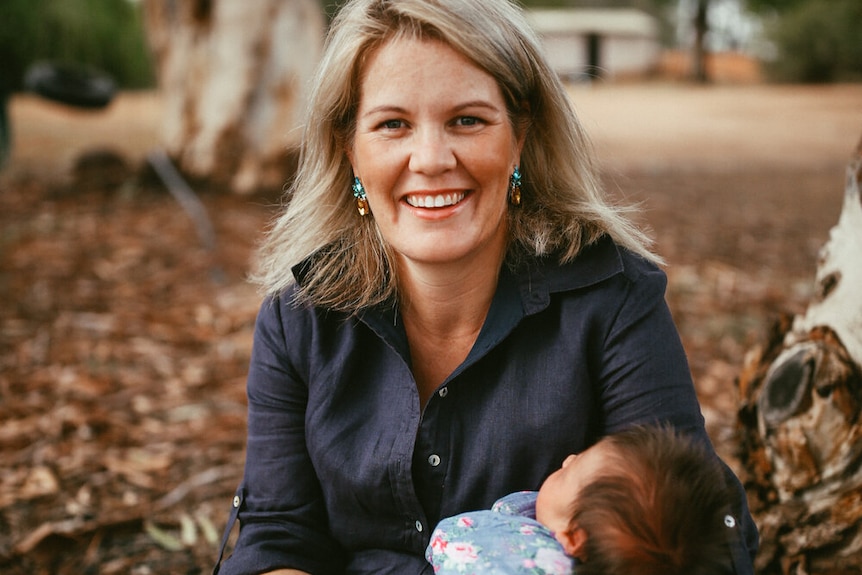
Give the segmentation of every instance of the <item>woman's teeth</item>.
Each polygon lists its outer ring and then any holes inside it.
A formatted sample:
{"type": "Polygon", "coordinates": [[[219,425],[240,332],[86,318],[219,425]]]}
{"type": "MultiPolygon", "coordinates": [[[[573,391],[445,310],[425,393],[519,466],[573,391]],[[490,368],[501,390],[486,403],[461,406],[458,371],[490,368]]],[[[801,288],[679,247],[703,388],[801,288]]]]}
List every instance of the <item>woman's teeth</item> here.
{"type": "Polygon", "coordinates": [[[454,193],[435,195],[415,195],[407,196],[406,202],[413,207],[428,208],[437,208],[449,206],[459,203],[465,196],[464,192],[454,193]]]}

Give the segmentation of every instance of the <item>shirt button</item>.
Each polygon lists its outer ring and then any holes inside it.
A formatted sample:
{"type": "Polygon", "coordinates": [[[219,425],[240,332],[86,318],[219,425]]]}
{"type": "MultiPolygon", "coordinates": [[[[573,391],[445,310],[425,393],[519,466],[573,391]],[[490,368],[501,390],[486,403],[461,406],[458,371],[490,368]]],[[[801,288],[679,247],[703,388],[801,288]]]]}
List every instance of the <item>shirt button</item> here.
{"type": "Polygon", "coordinates": [[[448,388],[446,387],[444,387],[438,391],[438,393],[439,397],[444,398],[446,397],[448,393],[448,388]]]}
{"type": "Polygon", "coordinates": [[[233,506],[235,507],[239,507],[240,503],[240,498],[238,495],[233,498],[233,506]]]}
{"type": "Polygon", "coordinates": [[[422,521],[417,520],[415,523],[415,527],[417,531],[421,533],[423,530],[423,526],[421,522],[422,521]]]}
{"type": "Polygon", "coordinates": [[[428,462],[432,467],[436,467],[440,464],[441,460],[440,456],[436,454],[433,454],[428,457],[428,462]]]}
{"type": "Polygon", "coordinates": [[[735,518],[730,515],[726,515],[724,519],[724,523],[728,528],[732,528],[736,526],[736,523],[735,518]]]}

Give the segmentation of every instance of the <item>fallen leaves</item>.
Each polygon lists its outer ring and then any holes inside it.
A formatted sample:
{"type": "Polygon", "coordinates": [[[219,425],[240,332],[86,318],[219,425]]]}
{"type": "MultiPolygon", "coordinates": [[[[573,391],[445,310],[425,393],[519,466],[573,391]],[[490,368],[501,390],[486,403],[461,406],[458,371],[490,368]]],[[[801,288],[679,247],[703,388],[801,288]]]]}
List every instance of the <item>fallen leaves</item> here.
{"type": "MultiPolygon", "coordinates": [[[[188,217],[166,192],[128,184],[110,192],[57,187],[35,177],[0,178],[0,572],[14,574],[202,573],[211,569],[236,485],[241,477],[245,436],[245,378],[259,296],[245,281],[251,251],[271,214],[266,200],[201,194],[219,240],[214,251],[202,246],[188,217]]],[[[805,302],[818,246],[833,222],[832,208],[816,195],[825,187],[813,174],[803,178],[768,173],[760,176],[640,174],[624,185],[650,207],[645,217],[657,234],[658,250],[670,260],[668,298],[686,346],[710,431],[723,455],[737,400],[733,385],[747,348],[762,339],[774,317],[805,302]],[[775,208],[778,197],[793,189],[796,200],[775,208]],[[774,186],[776,194],[757,194],[774,186]]]]}
{"type": "Polygon", "coordinates": [[[192,226],[174,200],[156,189],[124,187],[126,196],[58,188],[28,177],[18,181],[1,180],[0,209],[0,375],[0,571],[6,573],[83,573],[99,564],[99,572],[191,572],[207,570],[212,565],[233,491],[241,475],[245,428],[244,379],[259,296],[245,281],[250,250],[269,213],[258,204],[231,198],[207,198],[220,233],[238,243],[220,253],[200,246],[192,226]],[[223,271],[220,282],[213,281],[211,270],[215,264],[223,271]]]}

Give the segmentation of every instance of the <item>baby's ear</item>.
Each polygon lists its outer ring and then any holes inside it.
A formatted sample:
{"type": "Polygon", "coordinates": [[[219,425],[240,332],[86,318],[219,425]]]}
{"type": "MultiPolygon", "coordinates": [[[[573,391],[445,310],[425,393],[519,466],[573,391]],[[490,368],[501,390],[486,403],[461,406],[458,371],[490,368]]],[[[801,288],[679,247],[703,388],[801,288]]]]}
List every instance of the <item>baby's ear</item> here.
{"type": "Polygon", "coordinates": [[[586,561],[586,548],[587,534],[581,527],[575,527],[570,530],[563,532],[559,532],[555,533],[555,537],[559,543],[563,546],[565,553],[582,561],[586,561]]]}

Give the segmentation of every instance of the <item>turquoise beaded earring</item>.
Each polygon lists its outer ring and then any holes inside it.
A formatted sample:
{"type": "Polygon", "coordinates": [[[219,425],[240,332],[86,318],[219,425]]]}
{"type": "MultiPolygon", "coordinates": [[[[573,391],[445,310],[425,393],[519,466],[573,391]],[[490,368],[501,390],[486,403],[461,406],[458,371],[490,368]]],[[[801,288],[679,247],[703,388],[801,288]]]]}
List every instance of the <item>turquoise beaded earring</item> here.
{"type": "Polygon", "coordinates": [[[358,177],[354,177],[354,181],[352,187],[353,196],[355,197],[358,211],[361,217],[368,214],[370,210],[368,205],[366,193],[362,184],[358,177]]]}
{"type": "Polygon", "coordinates": [[[509,200],[512,205],[517,206],[521,205],[521,194],[522,176],[518,166],[515,167],[509,181],[509,200]]]}

